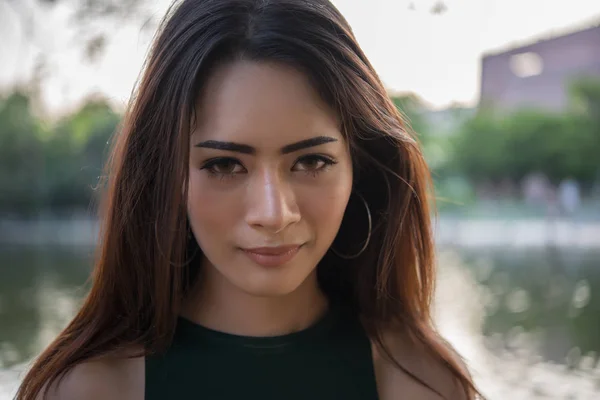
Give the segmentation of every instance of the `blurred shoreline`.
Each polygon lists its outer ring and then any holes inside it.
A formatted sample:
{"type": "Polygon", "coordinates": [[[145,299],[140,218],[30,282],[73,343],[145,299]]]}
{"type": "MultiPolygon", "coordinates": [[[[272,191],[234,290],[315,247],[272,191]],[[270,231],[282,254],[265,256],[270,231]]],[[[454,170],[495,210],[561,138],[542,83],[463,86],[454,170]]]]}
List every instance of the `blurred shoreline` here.
{"type": "MultiPolygon", "coordinates": [[[[594,219],[587,221],[579,219],[575,220],[562,217],[549,218],[525,217],[518,218],[484,217],[476,218],[441,214],[433,220],[436,244],[441,247],[451,246],[464,247],[548,247],[600,248],[600,221],[594,219]]],[[[84,215],[78,215],[68,218],[47,216],[29,220],[5,218],[0,220],[0,245],[71,246],[94,246],[98,239],[99,224],[97,219],[84,215]]]]}

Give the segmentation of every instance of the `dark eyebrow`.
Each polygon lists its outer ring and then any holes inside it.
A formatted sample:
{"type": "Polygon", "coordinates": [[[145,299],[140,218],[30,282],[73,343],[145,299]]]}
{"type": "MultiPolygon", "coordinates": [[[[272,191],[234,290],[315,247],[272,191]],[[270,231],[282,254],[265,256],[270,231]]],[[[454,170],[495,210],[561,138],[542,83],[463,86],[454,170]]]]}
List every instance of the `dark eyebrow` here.
{"type": "Polygon", "coordinates": [[[195,145],[195,147],[210,148],[210,149],[223,150],[242,153],[247,154],[254,154],[256,150],[252,147],[247,145],[230,142],[212,140],[200,142],[195,145]]]}
{"type": "MultiPolygon", "coordinates": [[[[256,154],[256,149],[248,145],[231,142],[208,140],[196,144],[195,147],[198,147],[237,152],[245,154],[256,154]]],[[[318,136],[284,146],[281,150],[281,154],[287,154],[308,148],[332,142],[336,142],[338,139],[328,136],[318,136]]]]}
{"type": "Polygon", "coordinates": [[[336,142],[338,140],[332,137],[326,136],[318,136],[304,140],[291,144],[284,146],[281,150],[281,154],[286,154],[298,151],[304,149],[332,142],[336,142]]]}

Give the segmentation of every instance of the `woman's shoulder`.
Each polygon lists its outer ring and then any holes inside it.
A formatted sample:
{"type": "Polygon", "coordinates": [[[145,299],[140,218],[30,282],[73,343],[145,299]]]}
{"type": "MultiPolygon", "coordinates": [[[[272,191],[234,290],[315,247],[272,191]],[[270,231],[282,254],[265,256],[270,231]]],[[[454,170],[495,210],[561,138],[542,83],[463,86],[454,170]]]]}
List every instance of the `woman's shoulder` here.
{"type": "MultiPolygon", "coordinates": [[[[443,362],[435,357],[423,346],[412,340],[405,334],[398,330],[385,332],[381,339],[388,350],[389,355],[373,342],[373,361],[380,400],[388,400],[400,398],[408,398],[418,400],[441,400],[445,399],[462,400],[467,400],[466,394],[450,370],[443,362]],[[390,356],[403,367],[399,369],[390,356]]],[[[466,367],[458,355],[451,348],[447,347],[452,356],[455,360],[464,370],[468,374],[466,367]]],[[[446,346],[440,339],[441,344],[446,346]]]]}
{"type": "MultiPolygon", "coordinates": [[[[67,372],[62,379],[57,380],[50,388],[44,400],[77,400],[81,399],[98,400],[143,400],[145,383],[144,376],[145,371],[144,364],[144,357],[110,356],[83,362],[77,365],[67,372]]],[[[40,394],[38,400],[43,399],[40,394]]]]}

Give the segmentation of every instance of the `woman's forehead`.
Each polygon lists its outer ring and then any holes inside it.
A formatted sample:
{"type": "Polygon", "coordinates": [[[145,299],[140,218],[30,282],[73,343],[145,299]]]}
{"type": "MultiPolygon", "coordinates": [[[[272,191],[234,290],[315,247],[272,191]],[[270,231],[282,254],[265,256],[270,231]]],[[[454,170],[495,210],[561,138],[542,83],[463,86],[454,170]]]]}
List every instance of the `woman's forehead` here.
{"type": "Polygon", "coordinates": [[[338,139],[342,139],[337,116],[321,98],[303,74],[295,69],[283,65],[249,62],[240,62],[222,67],[209,77],[197,103],[195,113],[197,117],[196,128],[192,134],[194,140],[208,140],[212,139],[251,142],[255,144],[280,144],[302,140],[316,136],[332,136],[338,139]]]}

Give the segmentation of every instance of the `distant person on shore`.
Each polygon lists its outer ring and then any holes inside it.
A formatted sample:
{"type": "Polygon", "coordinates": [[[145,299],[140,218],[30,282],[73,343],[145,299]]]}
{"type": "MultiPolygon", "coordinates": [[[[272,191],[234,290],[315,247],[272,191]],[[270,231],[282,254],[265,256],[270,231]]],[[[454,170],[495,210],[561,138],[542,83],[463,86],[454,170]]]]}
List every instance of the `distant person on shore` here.
{"type": "Polygon", "coordinates": [[[558,195],[561,208],[562,214],[568,217],[572,217],[575,212],[579,209],[581,202],[581,198],[580,187],[577,181],[571,178],[567,178],[560,183],[558,189],[558,195]]]}
{"type": "Polygon", "coordinates": [[[540,173],[531,173],[524,178],[521,185],[524,199],[527,204],[532,205],[546,205],[548,200],[548,193],[550,190],[550,182],[544,174],[540,173]]]}

